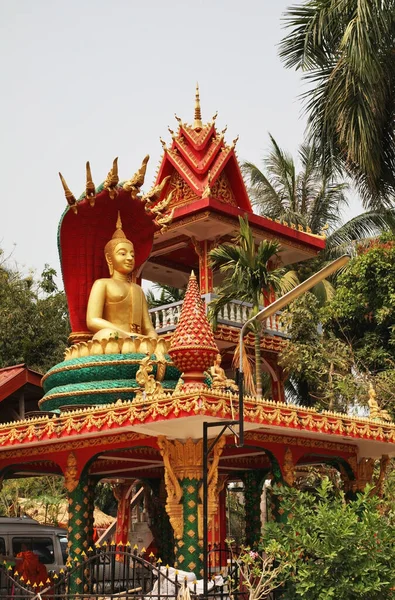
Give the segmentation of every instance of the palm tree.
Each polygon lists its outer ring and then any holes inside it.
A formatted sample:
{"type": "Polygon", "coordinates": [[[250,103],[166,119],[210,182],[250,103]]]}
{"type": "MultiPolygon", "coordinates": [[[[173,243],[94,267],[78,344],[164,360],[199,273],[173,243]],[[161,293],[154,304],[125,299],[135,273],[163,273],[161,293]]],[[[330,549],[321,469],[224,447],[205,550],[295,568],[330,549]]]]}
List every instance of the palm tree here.
{"type": "MultiPolygon", "coordinates": [[[[222,284],[217,288],[218,297],[210,304],[210,315],[213,321],[222,308],[234,299],[252,304],[249,318],[259,311],[264,302],[264,293],[269,291],[280,292],[287,291],[297,284],[293,272],[288,272],[283,268],[270,268],[277,261],[280,250],[280,244],[276,241],[261,241],[257,246],[247,220],[239,217],[240,231],[233,243],[225,243],[212,250],[210,254],[211,265],[214,270],[218,269],[223,276],[222,284]]],[[[257,396],[262,397],[261,347],[260,346],[261,326],[255,322],[252,327],[255,337],[255,379],[257,396]]]]}
{"type": "Polygon", "coordinates": [[[392,208],[395,188],[395,65],[394,54],[395,32],[395,0],[306,0],[300,4],[291,6],[285,13],[285,22],[289,32],[280,44],[280,56],[288,68],[300,69],[305,72],[304,78],[311,86],[304,96],[311,139],[316,144],[325,165],[331,164],[343,169],[354,178],[362,197],[365,209],[387,209],[392,208]]]}
{"type": "Polygon", "coordinates": [[[353,242],[376,235],[394,224],[393,211],[368,211],[342,224],[342,213],[348,206],[347,192],[348,184],[337,180],[336,174],[323,171],[320,154],[316,146],[305,143],[300,147],[299,154],[301,169],[297,174],[293,157],[279,147],[275,139],[270,135],[271,145],[269,154],[264,160],[265,172],[261,171],[256,165],[250,162],[243,162],[243,171],[250,181],[250,195],[255,206],[260,214],[292,224],[301,225],[314,234],[320,234],[324,229],[328,228],[325,251],[321,255],[320,259],[333,259],[347,251],[353,242]]]}
{"type": "Polygon", "coordinates": [[[184,299],[185,293],[185,289],[180,289],[173,286],[168,285],[164,284],[155,284],[152,289],[149,289],[146,293],[146,297],[149,308],[153,308],[181,301],[184,299]],[[160,293],[159,297],[156,297],[153,290],[159,291],[160,293]]]}

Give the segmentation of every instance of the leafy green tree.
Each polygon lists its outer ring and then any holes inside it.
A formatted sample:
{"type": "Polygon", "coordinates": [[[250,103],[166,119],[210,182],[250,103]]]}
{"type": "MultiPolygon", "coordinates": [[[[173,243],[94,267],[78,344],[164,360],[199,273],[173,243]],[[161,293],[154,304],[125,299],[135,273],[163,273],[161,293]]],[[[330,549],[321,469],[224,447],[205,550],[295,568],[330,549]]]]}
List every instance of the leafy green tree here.
{"type": "Polygon", "coordinates": [[[278,488],[273,491],[281,500],[281,508],[288,516],[285,523],[267,523],[262,547],[276,548],[277,558],[280,564],[284,562],[290,563],[286,585],[280,597],[284,600],[294,600],[298,598],[309,600],[385,600],[395,598],[395,547],[393,543],[395,532],[394,518],[380,514],[381,502],[377,497],[371,497],[369,488],[352,502],[346,503],[343,492],[336,492],[328,479],[324,478],[315,493],[299,491],[293,488],[278,488]]]}
{"type": "Polygon", "coordinates": [[[306,0],[288,8],[285,14],[285,22],[289,31],[282,41],[280,47],[280,55],[286,67],[299,69],[305,72],[304,78],[311,86],[304,96],[312,141],[318,148],[325,164],[335,163],[353,177],[363,198],[365,207],[392,209],[395,186],[395,142],[394,127],[395,105],[395,64],[394,57],[395,25],[395,0],[306,0]]]}
{"type": "MultiPolygon", "coordinates": [[[[297,283],[292,272],[286,272],[284,268],[271,268],[271,263],[276,260],[280,251],[280,246],[278,242],[265,240],[256,244],[247,220],[239,217],[240,231],[233,243],[225,243],[210,251],[211,264],[214,270],[218,269],[223,276],[223,281],[216,291],[218,296],[210,305],[210,314],[214,321],[222,308],[235,299],[252,304],[249,318],[256,314],[264,303],[264,294],[272,290],[276,292],[288,291],[297,283]]],[[[260,340],[262,327],[255,321],[251,326],[255,336],[255,374],[256,392],[258,397],[262,397],[262,376],[260,340]]]]}
{"type": "Polygon", "coordinates": [[[302,227],[317,235],[328,229],[325,249],[321,254],[321,260],[334,258],[345,252],[353,242],[376,235],[394,224],[393,214],[371,211],[359,215],[345,223],[342,222],[342,214],[348,207],[347,191],[349,185],[339,180],[338,173],[330,170],[324,171],[319,153],[315,145],[304,143],[299,150],[300,172],[298,173],[292,156],[280,148],[275,139],[270,135],[271,145],[269,155],[262,161],[265,167],[263,171],[251,162],[244,162],[243,171],[250,181],[250,192],[254,205],[262,215],[302,227]]]}
{"type": "Polygon", "coordinates": [[[356,401],[366,405],[368,397],[368,383],[359,370],[353,354],[352,346],[334,335],[323,330],[320,324],[321,314],[317,298],[312,293],[308,293],[293,302],[282,317],[287,324],[291,339],[280,355],[279,362],[288,378],[286,382],[286,391],[291,401],[306,406],[346,412],[355,405],[356,401]]]}
{"type": "Polygon", "coordinates": [[[386,408],[395,413],[394,389],[395,377],[395,237],[390,234],[383,234],[380,238],[360,247],[358,254],[349,264],[348,268],[339,278],[335,296],[331,302],[321,313],[325,329],[347,344],[351,347],[356,361],[360,366],[374,381],[382,408],[386,408]]]}
{"type": "Polygon", "coordinates": [[[66,498],[66,491],[63,484],[63,478],[56,476],[43,476],[45,477],[17,478],[4,481],[3,486],[0,492],[0,515],[10,517],[16,517],[26,513],[32,514],[32,507],[44,507],[44,519],[46,523],[57,524],[57,519],[60,505],[66,498]]]}
{"type": "Polygon", "coordinates": [[[16,269],[11,268],[4,264],[0,267],[0,368],[23,362],[32,368],[43,372],[63,359],[63,354],[70,329],[68,319],[67,304],[64,292],[58,290],[54,278],[57,273],[46,264],[40,280],[35,281],[32,275],[25,277],[16,269]]]}

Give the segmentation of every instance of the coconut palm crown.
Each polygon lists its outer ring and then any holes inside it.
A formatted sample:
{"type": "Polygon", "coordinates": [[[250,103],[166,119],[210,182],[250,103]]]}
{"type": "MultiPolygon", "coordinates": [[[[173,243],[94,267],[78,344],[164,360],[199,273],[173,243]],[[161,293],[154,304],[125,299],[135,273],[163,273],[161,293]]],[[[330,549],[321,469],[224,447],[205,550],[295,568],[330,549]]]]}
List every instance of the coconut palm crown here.
{"type": "MultiPolygon", "coordinates": [[[[293,272],[288,271],[284,268],[274,266],[279,263],[280,244],[276,241],[263,240],[257,245],[247,219],[239,217],[240,231],[233,243],[224,243],[210,251],[210,259],[213,270],[218,270],[223,276],[222,284],[216,289],[217,297],[210,305],[209,315],[213,321],[222,308],[235,299],[252,305],[249,318],[258,312],[264,303],[264,294],[273,291],[279,293],[291,290],[297,283],[293,272]]],[[[259,324],[251,326],[255,336],[255,380],[257,397],[262,397],[262,380],[261,349],[260,344],[261,328],[259,324]]]]}
{"type": "Polygon", "coordinates": [[[304,71],[304,78],[310,87],[304,95],[306,111],[311,138],[318,148],[325,164],[336,164],[352,176],[361,194],[366,209],[389,209],[394,206],[395,183],[395,64],[394,55],[395,33],[395,0],[306,0],[288,8],[284,17],[287,33],[280,45],[280,55],[286,67],[304,71]]]}
{"type": "Polygon", "coordinates": [[[271,147],[268,156],[263,160],[264,170],[260,170],[256,165],[250,162],[244,162],[242,166],[244,175],[249,179],[249,193],[256,210],[262,215],[291,224],[302,225],[309,231],[318,235],[327,229],[326,249],[322,254],[322,258],[333,259],[349,250],[352,243],[368,237],[372,237],[394,225],[394,216],[391,210],[369,211],[355,217],[345,223],[342,222],[342,215],[348,206],[347,192],[350,186],[343,181],[338,181],[334,173],[322,168],[321,156],[316,146],[306,143],[302,144],[299,150],[300,172],[297,173],[294,158],[282,149],[270,134],[271,147]]]}

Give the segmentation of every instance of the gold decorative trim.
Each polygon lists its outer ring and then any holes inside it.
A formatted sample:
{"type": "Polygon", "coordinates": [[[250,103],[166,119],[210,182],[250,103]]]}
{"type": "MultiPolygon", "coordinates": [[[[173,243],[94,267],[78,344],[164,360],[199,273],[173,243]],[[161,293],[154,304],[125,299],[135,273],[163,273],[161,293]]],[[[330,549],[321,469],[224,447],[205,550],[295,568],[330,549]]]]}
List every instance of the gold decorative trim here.
{"type": "Polygon", "coordinates": [[[285,452],[283,464],[282,468],[284,481],[291,487],[294,485],[295,479],[295,467],[294,465],[292,451],[290,447],[287,447],[285,452]]]}
{"type": "MultiPolygon", "coordinates": [[[[66,451],[77,450],[90,447],[99,447],[100,452],[104,451],[103,449],[107,444],[111,448],[115,444],[122,442],[143,441],[152,440],[152,437],[144,434],[140,434],[133,432],[128,432],[121,434],[104,436],[93,438],[86,438],[82,437],[78,440],[66,440],[61,443],[51,444],[50,449],[52,453],[58,453],[66,451]]],[[[15,450],[0,451],[0,459],[19,458],[26,457],[34,457],[36,455],[48,454],[48,445],[32,447],[15,450]]],[[[59,466],[57,462],[51,461],[55,464],[59,466]]],[[[33,458],[33,463],[38,462],[33,458]]]]}
{"type": "Polygon", "coordinates": [[[66,468],[64,474],[64,485],[68,492],[73,492],[76,488],[78,484],[79,480],[77,477],[78,472],[76,455],[72,452],[70,452],[67,459],[67,463],[66,468]]]}
{"type": "Polygon", "coordinates": [[[131,354],[139,352],[146,354],[150,354],[154,353],[158,350],[161,355],[167,353],[166,341],[161,338],[157,339],[139,335],[132,336],[129,338],[115,337],[110,337],[109,339],[81,341],[74,344],[65,350],[64,356],[64,360],[68,360],[95,355],[124,354],[131,354]]]}
{"type": "MultiPolygon", "coordinates": [[[[126,427],[177,417],[181,414],[185,416],[196,415],[224,418],[233,418],[232,412],[237,405],[238,396],[232,393],[209,389],[203,393],[200,387],[192,388],[187,391],[155,396],[149,403],[142,401],[119,401],[115,404],[96,406],[64,413],[57,417],[44,416],[0,425],[0,446],[15,444],[56,441],[62,436],[74,435],[86,432],[99,434],[115,427],[126,427]]],[[[317,434],[332,434],[340,436],[349,436],[356,439],[368,439],[389,443],[395,443],[395,424],[362,417],[355,417],[329,411],[317,412],[316,410],[268,400],[259,400],[250,396],[245,396],[244,407],[245,422],[286,428],[289,435],[289,428],[296,428],[300,433],[312,431],[317,434]]]]}
{"type": "Polygon", "coordinates": [[[329,450],[352,453],[356,455],[358,451],[358,446],[351,444],[343,444],[335,442],[309,438],[305,438],[297,436],[291,437],[291,436],[271,434],[256,432],[246,432],[244,440],[253,442],[253,441],[265,443],[266,442],[284,445],[285,444],[294,446],[298,446],[314,448],[321,448],[329,450]]]}

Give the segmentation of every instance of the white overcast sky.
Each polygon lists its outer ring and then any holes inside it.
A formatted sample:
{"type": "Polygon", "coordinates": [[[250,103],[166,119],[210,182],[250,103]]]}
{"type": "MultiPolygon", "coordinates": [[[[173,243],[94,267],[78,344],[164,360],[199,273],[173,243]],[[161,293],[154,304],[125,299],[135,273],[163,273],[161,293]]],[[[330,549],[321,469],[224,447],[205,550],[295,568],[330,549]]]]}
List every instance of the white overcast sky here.
{"type": "MultiPolygon", "coordinates": [[[[217,127],[228,125],[227,141],[239,134],[238,157],[259,163],[268,147],[268,130],[282,146],[294,154],[303,138],[305,123],[298,95],[303,91],[299,74],[285,69],[278,58],[278,44],[283,34],[281,18],[290,0],[0,0],[0,136],[0,180],[1,208],[0,245],[6,253],[10,253],[24,271],[34,268],[39,275],[47,262],[60,272],[57,251],[57,225],[66,204],[57,174],[60,170],[77,198],[84,189],[86,160],[90,160],[95,185],[103,181],[115,156],[119,156],[120,178],[129,178],[139,166],[144,155],[149,152],[151,159],[145,189],[151,185],[161,153],[159,138],[171,139],[166,127],[176,128],[175,112],[186,121],[193,121],[195,82],[199,81],[203,120],[209,120],[218,109],[217,127]]],[[[355,214],[360,211],[354,200],[349,214],[355,214]]]]}

